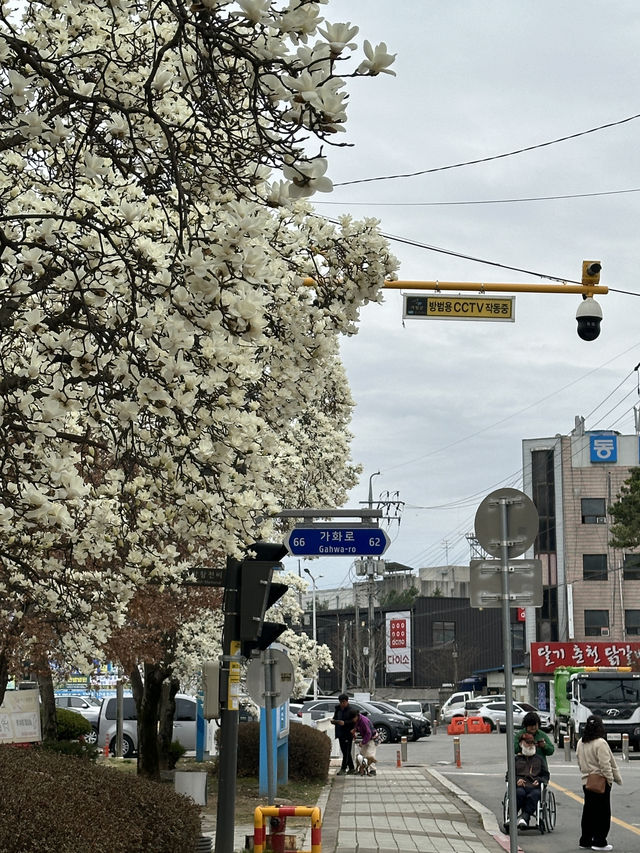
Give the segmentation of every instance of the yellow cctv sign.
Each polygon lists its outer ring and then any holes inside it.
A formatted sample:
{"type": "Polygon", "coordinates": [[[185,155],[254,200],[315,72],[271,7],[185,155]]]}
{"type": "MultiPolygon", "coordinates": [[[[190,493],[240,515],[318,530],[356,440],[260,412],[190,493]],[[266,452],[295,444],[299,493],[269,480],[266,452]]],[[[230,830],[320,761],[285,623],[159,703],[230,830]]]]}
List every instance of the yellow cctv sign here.
{"type": "Polygon", "coordinates": [[[499,297],[475,295],[446,295],[437,293],[428,296],[404,294],[403,318],[471,320],[515,322],[515,296],[503,296],[499,297]]]}

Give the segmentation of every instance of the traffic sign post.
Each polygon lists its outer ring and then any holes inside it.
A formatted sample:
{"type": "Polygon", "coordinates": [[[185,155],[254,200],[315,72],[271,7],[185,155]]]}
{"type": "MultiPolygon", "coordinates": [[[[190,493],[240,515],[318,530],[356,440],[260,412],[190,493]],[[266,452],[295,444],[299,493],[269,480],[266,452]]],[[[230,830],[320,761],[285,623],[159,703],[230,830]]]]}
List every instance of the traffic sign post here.
{"type": "MultiPolygon", "coordinates": [[[[476,514],[475,523],[476,537],[485,550],[500,559],[495,561],[496,571],[492,568],[494,561],[473,561],[485,566],[483,586],[489,578],[489,589],[480,590],[481,595],[486,594],[490,601],[499,601],[502,609],[502,622],[506,713],[506,742],[509,803],[509,821],[510,853],[517,853],[516,800],[515,757],[513,749],[514,726],[513,721],[513,695],[510,611],[510,580],[518,563],[512,559],[522,554],[533,544],[538,531],[539,521],[537,510],[529,497],[519,490],[505,488],[493,492],[482,501],[476,514]],[[500,580],[497,591],[495,581],[500,580]]],[[[535,561],[521,561],[520,592],[534,595],[535,561]]],[[[477,567],[476,576],[481,577],[483,573],[482,567],[477,567]]],[[[540,573],[540,606],[542,601],[540,573]]],[[[488,606],[483,602],[472,606],[488,606]]]]}
{"type": "MultiPolygon", "coordinates": [[[[543,603],[542,570],[541,560],[510,560],[507,569],[509,577],[509,607],[541,607],[543,603]]],[[[470,606],[479,608],[502,607],[502,562],[498,560],[470,560],[470,606]]]]}
{"type": "Polygon", "coordinates": [[[389,548],[390,541],[386,532],[379,528],[366,525],[356,525],[344,526],[335,524],[329,526],[319,525],[294,527],[289,534],[285,543],[290,555],[297,556],[380,556],[389,548]]]}

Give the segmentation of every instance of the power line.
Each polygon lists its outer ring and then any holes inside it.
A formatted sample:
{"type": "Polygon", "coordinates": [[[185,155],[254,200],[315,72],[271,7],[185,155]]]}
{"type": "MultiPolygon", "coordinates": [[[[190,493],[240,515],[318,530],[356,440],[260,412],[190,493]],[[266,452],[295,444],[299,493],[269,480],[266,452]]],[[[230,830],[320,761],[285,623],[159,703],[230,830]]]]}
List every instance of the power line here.
{"type": "Polygon", "coordinates": [[[560,200],[616,195],[640,192],[640,188],[630,188],[621,190],[542,196],[495,199],[425,202],[378,202],[326,201],[314,200],[314,205],[346,206],[405,207],[431,207],[452,206],[485,205],[560,200]]]}
{"type": "Polygon", "coordinates": [[[602,130],[621,125],[640,118],[640,114],[636,114],[620,120],[604,124],[582,131],[560,137],[541,143],[531,145],[500,154],[493,155],[439,167],[430,168],[409,173],[404,173],[353,180],[334,184],[334,187],[365,183],[414,177],[483,163],[502,159],[542,148],[597,132],[602,130]]]}
{"type": "Polygon", "coordinates": [[[525,196],[521,198],[498,198],[470,199],[459,201],[314,201],[314,205],[325,204],[337,206],[362,207],[453,207],[471,204],[515,204],[530,201],[560,201],[573,198],[593,198],[604,195],[621,195],[640,192],[640,186],[625,190],[604,190],[600,192],[584,193],[568,193],[564,195],[551,195],[525,196]]]}

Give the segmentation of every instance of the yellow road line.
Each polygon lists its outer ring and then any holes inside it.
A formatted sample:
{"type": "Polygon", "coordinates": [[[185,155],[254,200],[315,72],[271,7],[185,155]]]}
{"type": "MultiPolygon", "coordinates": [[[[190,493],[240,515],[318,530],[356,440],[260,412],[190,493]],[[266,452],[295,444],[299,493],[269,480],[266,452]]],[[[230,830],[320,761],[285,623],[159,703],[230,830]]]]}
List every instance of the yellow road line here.
{"type": "MultiPolygon", "coordinates": [[[[550,781],[550,786],[555,789],[563,793],[577,802],[582,803],[584,802],[583,798],[571,791],[555,783],[550,781]]],[[[612,822],[640,836],[640,828],[634,826],[613,816],[611,817],[612,822]]]]}

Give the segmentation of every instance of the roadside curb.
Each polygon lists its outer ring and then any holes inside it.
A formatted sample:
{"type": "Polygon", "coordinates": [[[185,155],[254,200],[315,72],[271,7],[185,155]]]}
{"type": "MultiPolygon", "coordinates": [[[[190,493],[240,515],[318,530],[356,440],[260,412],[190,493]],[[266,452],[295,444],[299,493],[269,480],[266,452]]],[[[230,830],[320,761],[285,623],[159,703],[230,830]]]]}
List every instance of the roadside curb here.
{"type": "Polygon", "coordinates": [[[424,769],[438,780],[438,782],[444,786],[461,800],[475,810],[480,816],[482,820],[484,830],[489,834],[495,836],[504,834],[500,830],[495,814],[478,801],[474,799],[468,794],[436,770],[427,766],[424,769]]]}
{"type": "MultiPolygon", "coordinates": [[[[425,767],[426,772],[430,774],[435,778],[444,786],[466,804],[478,813],[482,821],[484,830],[495,839],[498,844],[505,850],[510,850],[510,837],[504,833],[498,823],[494,813],[489,809],[478,801],[473,798],[449,779],[430,767],[425,767]]],[[[522,848],[518,847],[518,853],[523,853],[522,848]]]]}

